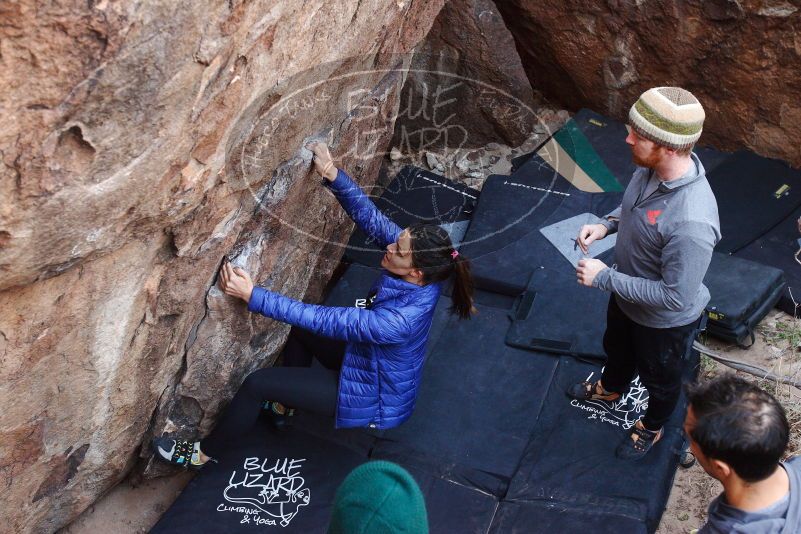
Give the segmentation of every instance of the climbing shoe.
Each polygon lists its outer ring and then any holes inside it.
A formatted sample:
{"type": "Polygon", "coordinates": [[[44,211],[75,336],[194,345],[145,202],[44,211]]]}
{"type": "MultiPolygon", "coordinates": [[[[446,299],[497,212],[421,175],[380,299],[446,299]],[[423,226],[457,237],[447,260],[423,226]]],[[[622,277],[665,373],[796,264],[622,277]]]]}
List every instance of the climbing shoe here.
{"type": "Polygon", "coordinates": [[[601,400],[611,402],[620,399],[620,394],[615,392],[608,392],[602,387],[600,380],[593,383],[585,381],[575,384],[567,391],[567,395],[572,398],[583,401],[594,400],[601,400]]]}
{"type": "Polygon", "coordinates": [[[272,426],[278,430],[289,430],[293,425],[294,409],[285,407],[283,404],[275,401],[268,401],[264,403],[263,408],[272,426]]]}
{"type": "MultiPolygon", "coordinates": [[[[162,437],[153,439],[152,444],[155,455],[159,460],[189,469],[201,469],[207,462],[200,462],[200,442],[162,437]]],[[[216,462],[213,458],[208,460],[216,462]]]]}
{"type": "Polygon", "coordinates": [[[638,420],[632,429],[632,433],[616,448],[616,456],[621,459],[628,460],[637,460],[645,456],[651,449],[661,438],[664,430],[652,431],[645,428],[641,420],[638,420]]]}

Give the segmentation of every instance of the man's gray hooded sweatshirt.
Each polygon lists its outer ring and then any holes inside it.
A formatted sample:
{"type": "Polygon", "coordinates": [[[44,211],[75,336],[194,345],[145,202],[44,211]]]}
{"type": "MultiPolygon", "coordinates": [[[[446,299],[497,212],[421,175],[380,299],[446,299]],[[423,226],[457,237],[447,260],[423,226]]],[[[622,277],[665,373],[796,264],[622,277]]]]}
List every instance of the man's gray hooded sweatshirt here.
{"type": "Polygon", "coordinates": [[[708,509],[708,520],[705,526],[700,529],[699,534],[798,534],[801,530],[801,456],[782,464],[789,477],[789,494],[772,505],[764,509],[752,512],[747,512],[733,507],[725,502],[725,494],[720,495],[712,501],[708,509]]]}
{"type": "Polygon", "coordinates": [[[615,250],[616,267],[602,269],[594,279],[593,286],[616,294],[619,307],[632,320],[647,327],[666,328],[687,325],[698,319],[710,299],[709,291],[702,282],[710,263],[714,247],[721,238],[717,204],[699,158],[693,152],[689,170],[678,179],[665,182],[659,180],[651,169],[637,168],[624,194],[621,206],[606,216],[603,223],[611,233],[618,232],[615,250]]]}

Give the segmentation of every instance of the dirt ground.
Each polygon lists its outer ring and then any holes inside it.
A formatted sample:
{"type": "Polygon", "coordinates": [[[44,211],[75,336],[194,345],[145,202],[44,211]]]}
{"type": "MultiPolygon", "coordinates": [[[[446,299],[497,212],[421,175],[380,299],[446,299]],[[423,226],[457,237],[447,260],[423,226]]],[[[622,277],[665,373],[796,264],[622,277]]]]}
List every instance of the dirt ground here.
{"type": "MultiPolygon", "coordinates": [[[[75,522],[61,530],[61,534],[93,534],[99,532],[111,532],[122,534],[148,532],[192,478],[192,473],[179,473],[173,476],[150,480],[135,484],[128,480],[122,482],[80,516],[75,522]]],[[[757,365],[777,375],[785,375],[801,382],[801,321],[775,309],[761,322],[755,344],[750,349],[743,349],[709,338],[703,340],[708,347],[728,357],[757,365]]],[[[501,145],[490,146],[475,150],[436,155],[430,163],[438,163],[443,167],[432,171],[480,189],[484,178],[490,174],[509,174],[512,158],[530,151],[547,137],[546,131],[555,131],[568,116],[566,112],[549,111],[543,122],[546,126],[541,132],[537,132],[520,147],[513,148],[501,145]]],[[[672,491],[657,534],[687,534],[705,523],[707,503],[723,490],[719,483],[710,477],[697,464],[688,469],[678,468],[672,491]]],[[[792,426],[792,440],[789,455],[801,453],[801,390],[742,373],[738,373],[772,392],[784,405],[792,426]]],[[[392,177],[404,164],[413,163],[424,169],[432,168],[424,153],[414,158],[400,158],[387,163],[389,172],[392,177]]],[[[731,370],[703,356],[701,376],[709,376],[731,370]]]]}
{"type": "Polygon", "coordinates": [[[193,477],[195,473],[179,471],[172,476],[146,480],[134,485],[128,478],[116,486],[102,498],[96,502],[72,523],[58,532],[58,534],[143,534],[148,532],[170,506],[193,477]]]}

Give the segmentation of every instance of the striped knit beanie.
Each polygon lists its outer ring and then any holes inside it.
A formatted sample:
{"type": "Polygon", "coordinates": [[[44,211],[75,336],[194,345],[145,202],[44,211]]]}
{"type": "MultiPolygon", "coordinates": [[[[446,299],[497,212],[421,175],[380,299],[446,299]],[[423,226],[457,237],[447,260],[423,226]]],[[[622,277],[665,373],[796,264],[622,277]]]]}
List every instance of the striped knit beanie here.
{"type": "Polygon", "coordinates": [[[657,87],[644,92],[631,108],[629,114],[629,121],[631,126],[637,134],[658,144],[676,150],[680,150],[692,147],[700,137],[705,116],[702,106],[692,93],[681,88],[675,87],[657,87]]]}

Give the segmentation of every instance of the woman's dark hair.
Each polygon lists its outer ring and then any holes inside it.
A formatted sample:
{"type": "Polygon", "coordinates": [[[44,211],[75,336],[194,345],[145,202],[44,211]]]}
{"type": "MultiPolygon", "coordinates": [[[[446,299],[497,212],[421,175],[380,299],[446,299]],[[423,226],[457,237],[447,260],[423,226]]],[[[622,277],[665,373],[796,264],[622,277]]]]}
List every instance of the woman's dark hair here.
{"type": "Polygon", "coordinates": [[[454,249],[449,234],[441,227],[437,225],[416,224],[409,227],[413,266],[423,272],[423,279],[425,283],[445,281],[453,275],[454,281],[452,298],[453,302],[452,311],[456,312],[460,318],[468,318],[476,311],[473,305],[473,293],[474,287],[471,273],[469,260],[454,249]]]}
{"type": "Polygon", "coordinates": [[[690,405],[697,422],[689,434],[706,456],[727,463],[741,479],[747,482],[762,481],[774,472],[788,444],[789,436],[789,427],[784,410],[776,399],[760,388],[732,374],[724,374],[713,379],[686,386],[690,405]]]}

